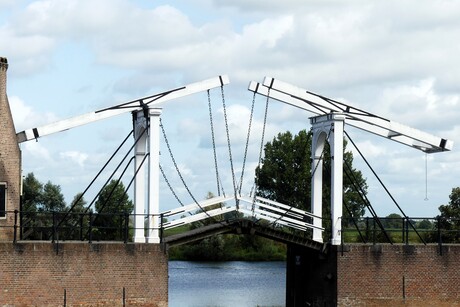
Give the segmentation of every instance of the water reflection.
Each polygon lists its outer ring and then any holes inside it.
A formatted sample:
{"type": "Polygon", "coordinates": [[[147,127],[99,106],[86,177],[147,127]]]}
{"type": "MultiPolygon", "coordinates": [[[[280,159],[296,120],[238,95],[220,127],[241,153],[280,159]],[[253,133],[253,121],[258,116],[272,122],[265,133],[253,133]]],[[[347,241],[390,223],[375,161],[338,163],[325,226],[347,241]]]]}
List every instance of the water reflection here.
{"type": "Polygon", "coordinates": [[[286,267],[285,262],[200,262],[170,261],[169,266],[169,307],[196,307],[200,306],[225,307],[285,306],[285,279],[286,267]]]}

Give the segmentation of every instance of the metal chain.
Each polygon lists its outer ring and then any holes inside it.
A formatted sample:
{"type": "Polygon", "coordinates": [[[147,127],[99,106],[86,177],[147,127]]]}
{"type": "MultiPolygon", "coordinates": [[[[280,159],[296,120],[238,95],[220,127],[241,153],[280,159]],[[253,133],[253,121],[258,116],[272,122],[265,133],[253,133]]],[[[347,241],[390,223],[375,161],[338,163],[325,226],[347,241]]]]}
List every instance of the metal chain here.
{"type": "Polygon", "coordinates": [[[181,206],[183,207],[184,205],[175,192],[170,183],[160,163],[159,168],[166,183],[173,195],[181,206]]]}
{"type": "Polygon", "coordinates": [[[207,91],[208,103],[210,122],[211,130],[212,142],[214,158],[215,166],[216,177],[217,187],[218,196],[220,196],[220,188],[218,166],[215,141],[215,136],[213,123],[212,108],[210,94],[210,90],[208,89],[207,91]]]}
{"type": "Polygon", "coordinates": [[[239,202],[237,196],[237,190],[236,185],[235,174],[234,170],[233,163],[231,148],[230,137],[228,124],[228,120],[227,116],[225,99],[223,86],[221,86],[221,91],[223,108],[225,125],[227,138],[228,147],[229,153],[229,157],[231,168],[233,185],[235,197],[236,206],[237,212],[239,209],[239,202]]]}
{"type": "Polygon", "coordinates": [[[167,137],[162,122],[161,117],[160,120],[160,127],[162,131],[165,142],[170,156],[176,170],[176,171],[182,182],[187,191],[195,203],[198,203],[194,196],[192,194],[183,177],[180,171],[173,154],[167,137]]]}
{"type": "Polygon", "coordinates": [[[198,202],[191,192],[184,179],[179,169],[174,157],[168,140],[166,134],[161,118],[160,119],[160,126],[166,144],[172,161],[175,167],[176,171],[188,193],[192,199],[199,208],[204,213],[210,218],[217,222],[221,223],[222,222],[218,220],[207,213],[207,212],[198,202]]]}
{"type": "Polygon", "coordinates": [[[242,170],[241,175],[239,188],[238,193],[241,195],[242,186],[243,182],[245,167],[247,156],[249,143],[253,117],[255,101],[256,94],[254,91],[252,102],[250,115],[248,129],[247,137],[244,154],[243,161],[242,170]]]}
{"type": "MultiPolygon", "coordinates": [[[[262,159],[262,155],[263,151],[265,134],[266,126],[268,111],[269,104],[270,90],[270,86],[268,89],[265,107],[264,116],[263,127],[262,132],[261,143],[259,153],[259,158],[258,165],[259,171],[261,165],[262,159]]],[[[254,193],[253,197],[252,210],[254,216],[254,214],[256,197],[257,196],[258,186],[255,181],[254,186],[254,193]]]]}

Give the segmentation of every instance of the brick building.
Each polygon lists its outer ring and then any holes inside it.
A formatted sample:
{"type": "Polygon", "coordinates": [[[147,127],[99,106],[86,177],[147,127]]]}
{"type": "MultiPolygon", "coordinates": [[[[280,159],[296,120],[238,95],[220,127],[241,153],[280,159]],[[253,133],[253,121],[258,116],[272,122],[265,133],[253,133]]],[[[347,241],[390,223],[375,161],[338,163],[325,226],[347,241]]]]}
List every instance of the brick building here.
{"type": "Polygon", "coordinates": [[[16,133],[8,101],[6,90],[8,62],[6,58],[0,57],[0,240],[12,239],[13,231],[14,219],[14,210],[19,210],[20,202],[21,176],[21,152],[16,137],[16,133]]]}

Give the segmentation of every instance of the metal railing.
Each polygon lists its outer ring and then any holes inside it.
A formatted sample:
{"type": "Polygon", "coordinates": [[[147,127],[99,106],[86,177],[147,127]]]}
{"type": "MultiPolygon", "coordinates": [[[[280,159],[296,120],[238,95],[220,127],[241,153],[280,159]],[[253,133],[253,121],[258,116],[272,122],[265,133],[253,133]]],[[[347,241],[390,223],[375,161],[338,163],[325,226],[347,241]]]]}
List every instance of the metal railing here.
{"type": "MultiPolygon", "coordinates": [[[[115,213],[95,213],[91,212],[85,213],[66,212],[22,211],[15,210],[13,211],[3,211],[5,215],[4,223],[0,223],[0,232],[7,234],[3,236],[15,243],[20,240],[25,241],[32,241],[41,240],[54,242],[61,241],[86,241],[90,243],[94,241],[117,241],[126,243],[132,241],[133,235],[135,230],[134,225],[134,221],[135,215],[127,212],[115,213]]],[[[161,215],[144,215],[145,225],[147,225],[147,218],[161,218],[161,215]]],[[[141,228],[147,234],[150,229],[145,226],[141,228]]],[[[162,233],[160,224],[158,230],[162,233]]]]}
{"type": "Polygon", "coordinates": [[[440,245],[444,243],[460,243],[460,219],[446,218],[439,217],[431,218],[413,217],[403,218],[379,218],[380,222],[383,226],[383,229],[378,226],[377,218],[367,217],[353,220],[350,218],[342,218],[342,235],[344,243],[370,243],[374,244],[379,243],[420,244],[436,243],[440,245]],[[391,240],[389,243],[388,238],[391,240]]]}
{"type": "MultiPolygon", "coordinates": [[[[90,243],[94,241],[107,241],[132,242],[135,230],[134,225],[135,215],[127,212],[117,213],[80,213],[50,212],[36,211],[32,212],[15,210],[13,211],[2,211],[5,217],[0,220],[0,232],[4,233],[1,240],[23,241],[42,240],[54,242],[61,241],[86,241],[90,243]]],[[[379,218],[380,223],[374,218],[367,217],[357,219],[342,218],[342,235],[343,243],[363,243],[374,244],[378,243],[419,244],[435,243],[441,246],[446,243],[460,243],[460,219],[448,219],[440,217],[432,218],[423,218],[419,217],[413,218],[379,218]],[[383,225],[383,229],[378,226],[383,225]]],[[[147,238],[150,229],[146,227],[148,218],[157,218],[160,241],[163,241],[164,233],[170,223],[166,219],[167,215],[162,214],[156,215],[143,215],[145,223],[142,228],[147,238]]]]}

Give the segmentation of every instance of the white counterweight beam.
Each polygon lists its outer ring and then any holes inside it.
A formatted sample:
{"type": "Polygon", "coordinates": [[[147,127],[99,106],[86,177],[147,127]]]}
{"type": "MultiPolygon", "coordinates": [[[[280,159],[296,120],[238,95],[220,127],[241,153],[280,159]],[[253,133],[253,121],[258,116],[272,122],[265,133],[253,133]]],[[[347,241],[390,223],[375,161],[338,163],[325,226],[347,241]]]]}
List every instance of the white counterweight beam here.
{"type": "Polygon", "coordinates": [[[420,150],[427,153],[433,153],[452,150],[453,146],[453,141],[435,136],[430,134],[404,125],[340,102],[318,95],[312,93],[306,90],[266,76],[263,83],[251,82],[248,89],[253,92],[266,96],[308,111],[318,115],[322,115],[330,113],[343,113],[346,117],[345,124],[355,127],[420,150]]]}
{"type": "Polygon", "coordinates": [[[67,130],[79,126],[118,115],[134,111],[141,108],[144,105],[149,105],[158,104],[167,101],[217,87],[228,84],[229,80],[228,76],[223,75],[187,85],[178,88],[141,98],[111,107],[66,119],[42,126],[25,130],[17,133],[17,139],[18,143],[24,142],[47,135],[67,130]]]}

